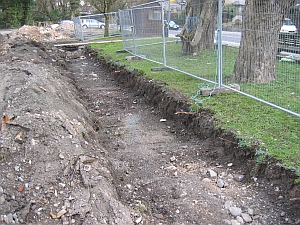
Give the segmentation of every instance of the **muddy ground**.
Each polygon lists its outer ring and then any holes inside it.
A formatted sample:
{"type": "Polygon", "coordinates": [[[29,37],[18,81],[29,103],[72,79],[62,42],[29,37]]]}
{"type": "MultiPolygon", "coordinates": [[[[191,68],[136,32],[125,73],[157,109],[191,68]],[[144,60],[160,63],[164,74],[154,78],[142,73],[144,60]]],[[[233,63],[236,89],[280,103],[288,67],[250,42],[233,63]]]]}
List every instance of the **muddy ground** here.
{"type": "Polygon", "coordinates": [[[213,128],[214,117],[208,110],[202,109],[194,114],[187,113],[189,107],[186,97],[165,90],[164,84],[145,79],[136,71],[128,72],[125,68],[112,65],[102,59],[96,59],[97,53],[83,46],[64,48],[55,47],[49,43],[43,43],[28,38],[23,35],[1,36],[0,59],[0,71],[1,75],[0,92],[1,97],[0,108],[2,117],[0,143],[0,224],[115,224],[176,225],[201,224],[205,225],[242,224],[300,224],[299,195],[299,187],[292,184],[296,176],[290,172],[278,167],[271,159],[255,167],[255,148],[240,149],[233,134],[213,128]]]}

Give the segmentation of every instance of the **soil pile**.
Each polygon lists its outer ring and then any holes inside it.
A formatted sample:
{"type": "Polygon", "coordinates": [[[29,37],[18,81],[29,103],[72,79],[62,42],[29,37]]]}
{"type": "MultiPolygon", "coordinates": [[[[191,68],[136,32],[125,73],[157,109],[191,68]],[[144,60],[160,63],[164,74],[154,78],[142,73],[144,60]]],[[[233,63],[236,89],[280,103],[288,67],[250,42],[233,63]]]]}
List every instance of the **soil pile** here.
{"type": "MultiPolygon", "coordinates": [[[[65,57],[58,49],[48,49],[37,42],[20,37],[9,41],[10,48],[4,48],[3,52],[7,52],[0,58],[1,84],[0,89],[1,101],[0,106],[2,118],[0,144],[1,175],[0,200],[1,224],[56,224],[60,223],[67,224],[90,224],[132,224],[129,210],[117,200],[117,195],[112,183],[113,179],[110,169],[110,162],[103,157],[104,151],[96,139],[89,142],[85,140],[85,134],[92,130],[93,120],[89,112],[77,99],[78,94],[72,80],[62,75],[61,67],[59,61],[65,57]],[[86,219],[87,212],[91,215],[86,219]],[[91,154],[86,153],[88,148],[91,154]]],[[[5,42],[2,46],[8,46],[5,42]]]]}
{"type": "Polygon", "coordinates": [[[64,23],[59,25],[57,24],[50,25],[45,27],[41,26],[42,27],[35,26],[31,26],[25,25],[20,28],[14,33],[11,35],[15,36],[14,35],[28,38],[29,39],[38,41],[43,42],[56,40],[61,39],[66,39],[73,38],[74,36],[74,24],[64,23]]]}

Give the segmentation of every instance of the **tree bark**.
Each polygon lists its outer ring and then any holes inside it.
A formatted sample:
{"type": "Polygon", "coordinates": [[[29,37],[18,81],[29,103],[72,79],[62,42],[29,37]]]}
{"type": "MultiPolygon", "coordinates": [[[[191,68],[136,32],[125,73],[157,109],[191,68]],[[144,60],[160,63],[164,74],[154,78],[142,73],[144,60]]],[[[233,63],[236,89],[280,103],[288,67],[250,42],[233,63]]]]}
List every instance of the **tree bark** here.
{"type": "Polygon", "coordinates": [[[89,0],[89,1],[99,12],[104,13],[105,20],[105,24],[104,37],[108,37],[109,35],[109,28],[110,16],[107,14],[106,13],[112,12],[112,11],[114,4],[119,0],[89,0]]]}
{"type": "Polygon", "coordinates": [[[296,0],[246,0],[243,17],[242,26],[242,37],[238,55],[235,65],[233,75],[233,80],[237,82],[246,83],[252,82],[255,83],[262,83],[274,81],[276,78],[276,58],[278,43],[279,32],[284,17],[288,12],[296,0]]]}
{"type": "Polygon", "coordinates": [[[104,37],[108,37],[109,35],[109,30],[110,16],[109,14],[104,14],[105,20],[104,37]]]}
{"type": "Polygon", "coordinates": [[[194,53],[202,51],[206,49],[212,49],[214,46],[214,41],[215,33],[217,22],[218,4],[218,0],[191,0],[186,7],[187,17],[186,21],[181,33],[176,36],[181,37],[182,47],[182,54],[185,55],[196,54],[194,53]]]}

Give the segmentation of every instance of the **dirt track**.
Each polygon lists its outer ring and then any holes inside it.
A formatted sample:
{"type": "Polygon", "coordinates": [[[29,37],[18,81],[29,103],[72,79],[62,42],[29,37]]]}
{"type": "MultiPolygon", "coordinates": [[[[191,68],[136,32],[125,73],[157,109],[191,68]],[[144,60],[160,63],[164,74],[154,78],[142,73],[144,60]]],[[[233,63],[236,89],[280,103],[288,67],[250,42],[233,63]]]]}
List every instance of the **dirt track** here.
{"type": "Polygon", "coordinates": [[[239,150],[233,137],[213,128],[213,116],[206,110],[201,110],[196,115],[183,114],[189,110],[185,97],[163,92],[159,85],[120,68],[115,68],[102,60],[96,61],[94,52],[81,48],[70,51],[56,48],[23,38],[2,42],[0,65],[2,81],[0,87],[2,120],[0,141],[1,145],[0,224],[154,224],[214,224],[285,224],[300,224],[299,202],[289,200],[300,195],[291,183],[293,175],[282,170],[271,170],[270,166],[262,166],[259,170],[256,178],[250,169],[253,165],[254,150],[249,149],[239,150]]]}

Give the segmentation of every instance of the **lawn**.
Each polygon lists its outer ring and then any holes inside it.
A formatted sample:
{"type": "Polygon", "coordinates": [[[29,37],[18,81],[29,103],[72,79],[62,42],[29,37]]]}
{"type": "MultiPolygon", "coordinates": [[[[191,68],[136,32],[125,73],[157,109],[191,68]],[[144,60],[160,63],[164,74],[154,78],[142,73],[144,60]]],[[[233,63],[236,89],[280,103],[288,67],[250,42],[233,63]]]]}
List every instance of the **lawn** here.
{"type": "MultiPolygon", "coordinates": [[[[214,116],[220,120],[215,125],[224,129],[233,131],[240,139],[240,146],[248,146],[254,143],[259,143],[261,147],[258,151],[258,155],[268,155],[277,159],[278,165],[293,170],[300,175],[300,118],[259,102],[255,100],[237,93],[230,93],[208,97],[203,97],[198,95],[200,87],[208,86],[213,87],[213,85],[203,81],[187,75],[188,73],[199,74],[206,79],[214,80],[216,76],[216,51],[205,51],[198,55],[194,56],[181,56],[180,51],[181,45],[174,40],[170,39],[166,46],[167,58],[167,65],[178,66],[178,61],[183,62],[177,71],[172,70],[152,71],[151,68],[156,67],[161,67],[161,65],[147,60],[133,61],[128,61],[124,58],[131,55],[128,52],[117,53],[118,50],[122,50],[123,46],[122,42],[103,43],[91,44],[92,48],[99,50],[99,54],[114,64],[121,65],[125,65],[128,70],[137,69],[143,71],[144,76],[152,79],[166,82],[169,89],[177,90],[184,94],[191,97],[191,102],[197,107],[197,103],[201,102],[205,108],[209,108],[214,112],[214,116]],[[189,71],[186,74],[179,71],[189,71]]],[[[299,103],[300,87],[296,85],[299,80],[299,65],[295,64],[283,64],[278,61],[277,68],[277,78],[274,82],[260,85],[256,84],[243,84],[242,89],[252,92],[262,98],[269,98],[271,102],[277,102],[292,110],[299,110],[299,103]],[[284,83],[284,93],[274,93],[274,90],[281,90],[284,83]],[[287,82],[287,74],[290,76],[287,82]]],[[[223,63],[223,68],[224,82],[226,82],[233,70],[234,63],[238,49],[225,47],[223,51],[224,58],[223,63]]],[[[161,61],[161,44],[158,39],[156,46],[147,45],[148,41],[144,40],[139,42],[143,46],[143,50],[139,50],[138,54],[148,56],[153,60],[161,61]]],[[[300,183],[300,178],[295,181],[300,183]]]]}

